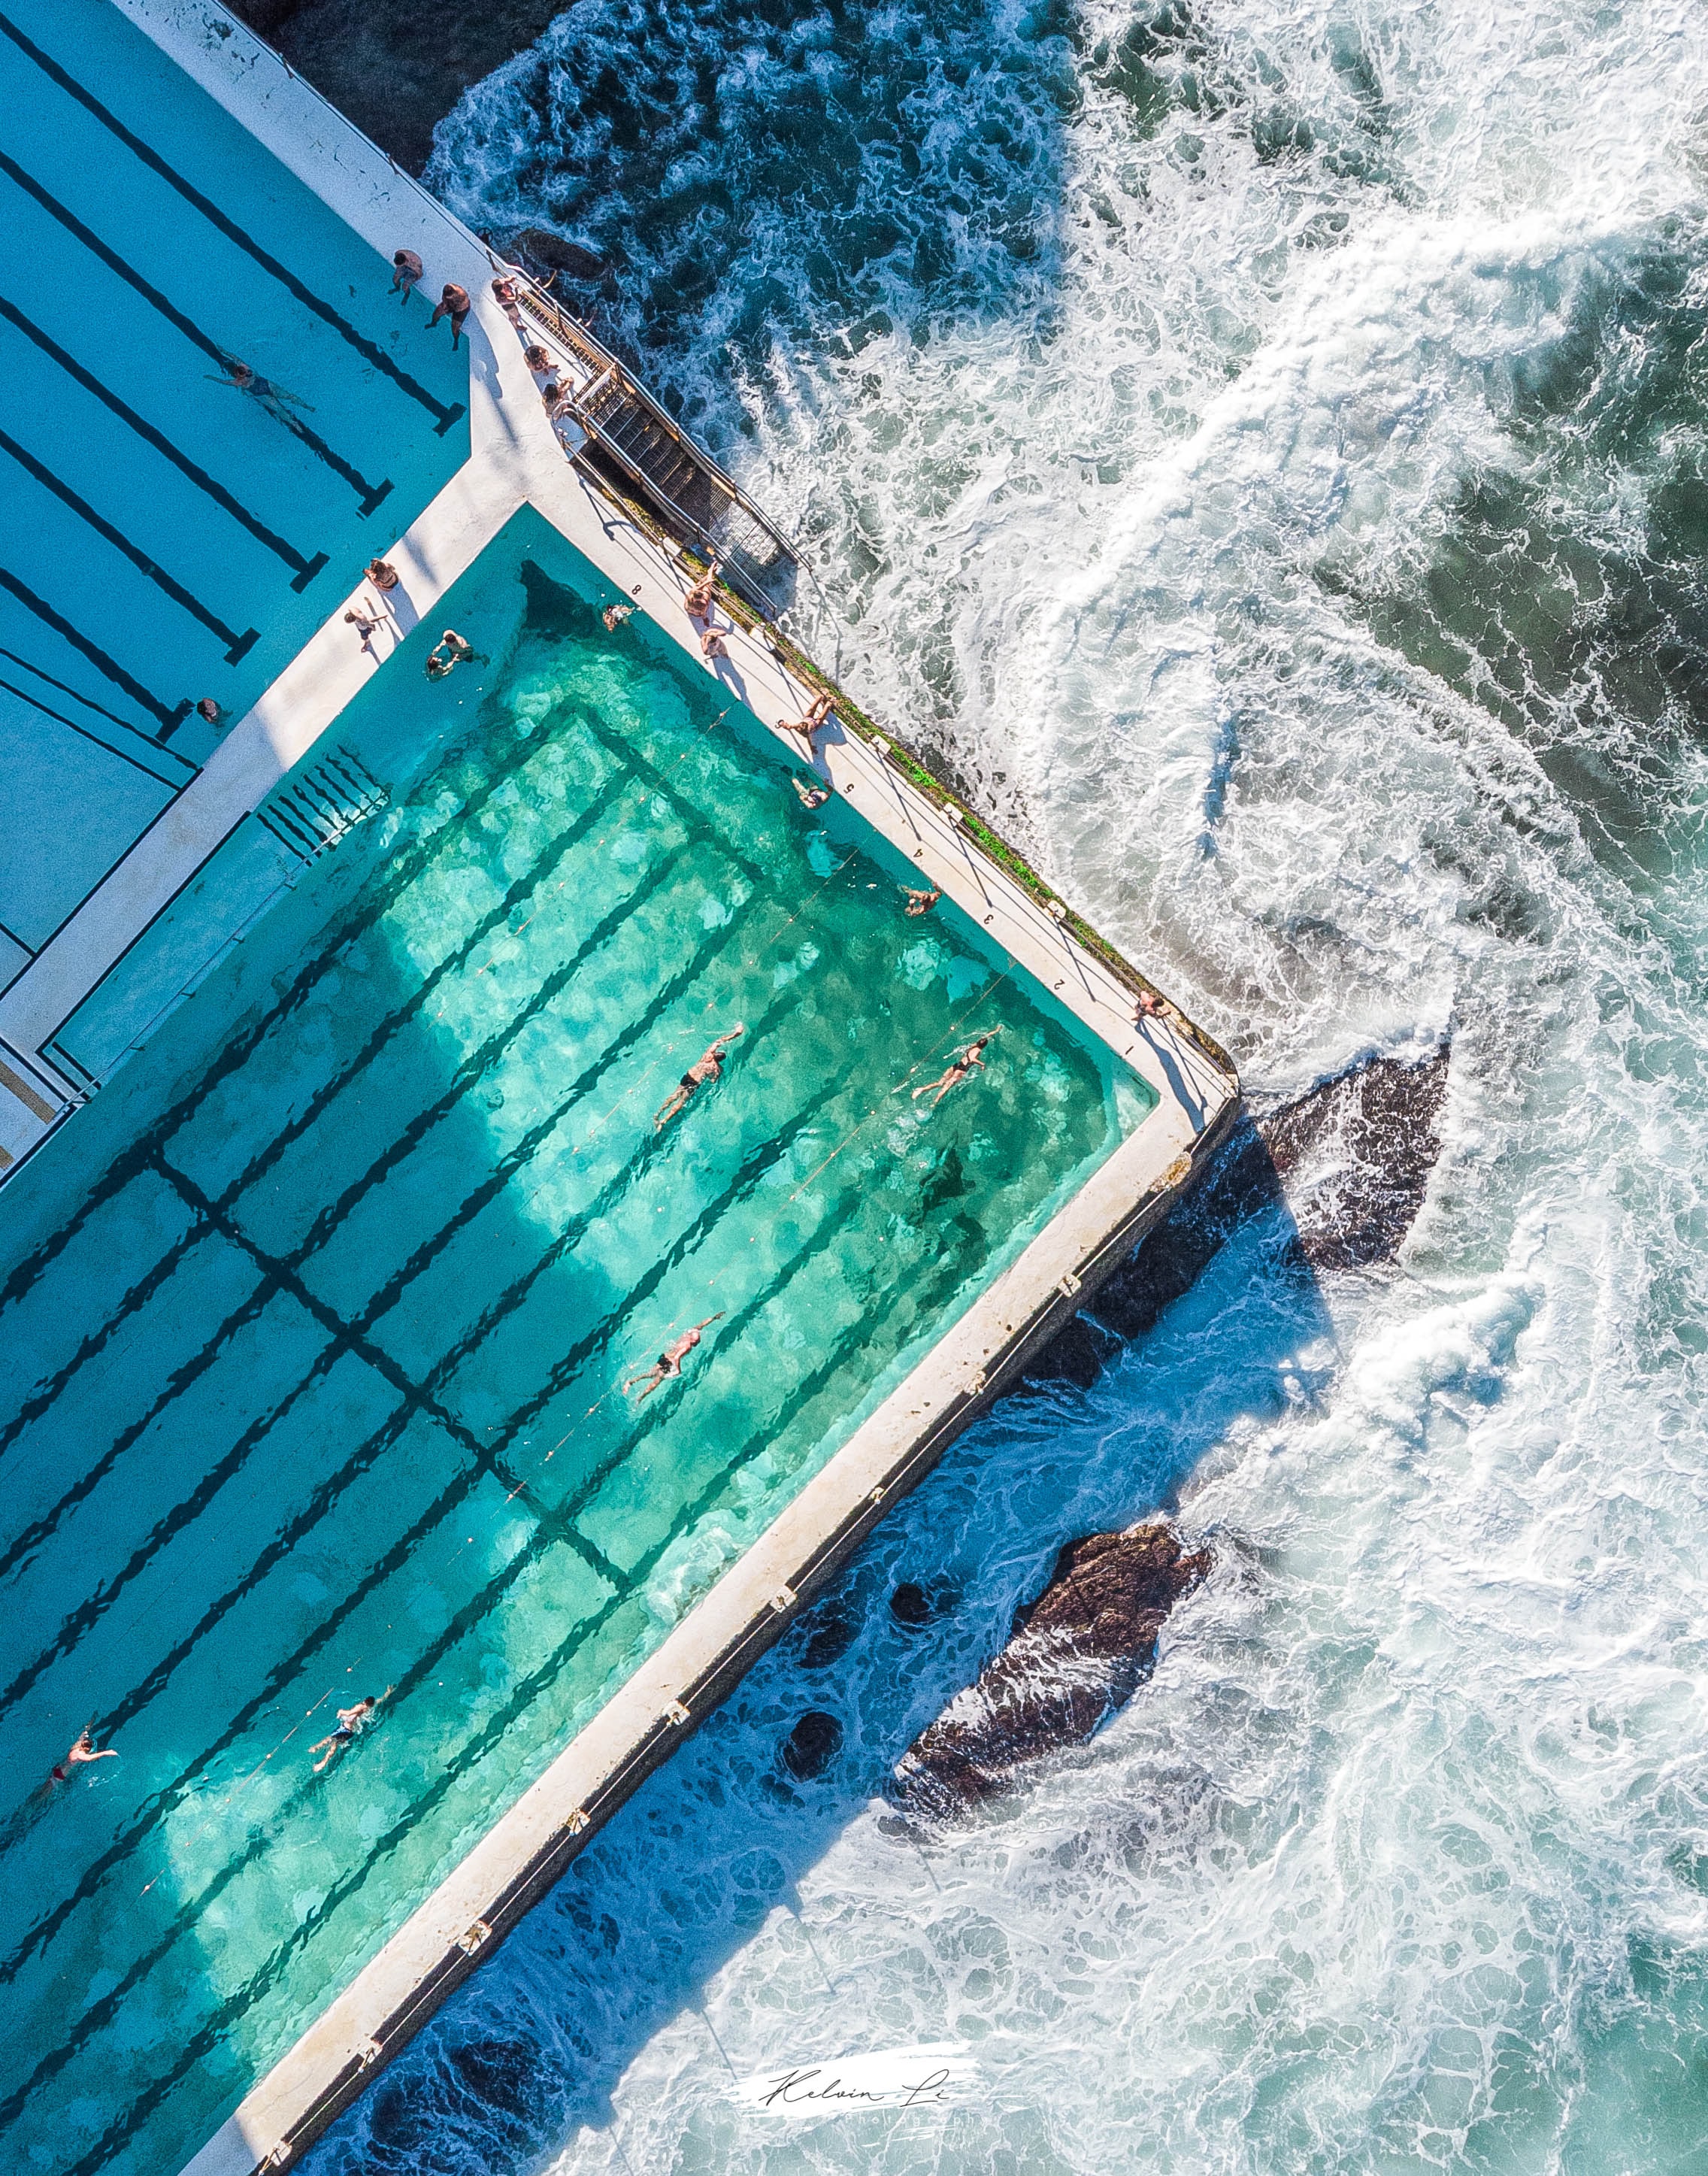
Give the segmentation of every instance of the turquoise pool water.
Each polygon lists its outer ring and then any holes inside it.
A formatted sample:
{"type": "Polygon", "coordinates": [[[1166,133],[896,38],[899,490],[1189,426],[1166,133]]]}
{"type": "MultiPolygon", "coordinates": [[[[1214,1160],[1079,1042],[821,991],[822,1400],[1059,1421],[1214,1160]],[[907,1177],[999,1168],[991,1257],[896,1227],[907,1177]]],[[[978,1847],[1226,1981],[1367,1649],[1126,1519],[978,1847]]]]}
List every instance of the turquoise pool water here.
{"type": "Polygon", "coordinates": [[[205,694],[240,716],[347,591],[366,560],[404,529],[468,455],[467,347],[453,356],[444,325],[431,338],[419,298],[405,312],[388,291],[391,268],[104,0],[5,0],[0,6],[0,213],[8,245],[0,308],[0,487],[8,513],[0,574],[0,825],[18,847],[0,859],[0,986],[3,986],[205,759],[215,737],[183,708],[205,694]],[[296,431],[221,380],[220,355],[236,356],[294,397],[296,431]]]}
{"type": "Polygon", "coordinates": [[[1150,1096],[954,913],[905,920],[890,851],[843,806],[807,814],[775,747],[644,623],[606,637],[592,572],[531,513],[492,546],[446,607],[490,661],[428,683],[414,635],[338,727],[399,792],[324,861],[127,1070],[14,1183],[0,1327],[9,1363],[0,1420],[0,1744],[15,1798],[3,1861],[13,1912],[0,1951],[0,2117],[14,2165],[78,2176],[170,2171],[849,1433],[852,1426],[1150,1107],[1150,1096]],[[724,1076],[661,1129],[654,1114],[715,1032],[742,1021],[724,1076]],[[388,1690],[378,1727],[318,1776],[309,1754],[341,1703],[388,1690]],[[685,1326],[716,1315],[682,1379],[643,1402],[621,1386],[685,1326]],[[984,1029],[999,1028],[985,1073],[933,1111],[910,1092],[984,1029]],[[33,1799],[30,1789],[89,1721],[120,1755],[33,1799]],[[403,767],[438,742],[412,788],[403,767]]]}

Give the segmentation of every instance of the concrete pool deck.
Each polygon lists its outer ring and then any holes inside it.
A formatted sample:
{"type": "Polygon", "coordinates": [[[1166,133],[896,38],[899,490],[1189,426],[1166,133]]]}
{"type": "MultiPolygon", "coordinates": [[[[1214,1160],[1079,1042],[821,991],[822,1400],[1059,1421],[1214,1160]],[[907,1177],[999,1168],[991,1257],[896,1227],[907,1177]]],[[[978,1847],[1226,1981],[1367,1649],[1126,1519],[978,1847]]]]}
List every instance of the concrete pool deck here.
{"type": "MultiPolygon", "coordinates": [[[[194,2176],[234,2176],[286,2166],[552,1883],[582,1845],[772,1640],[889,1507],[1119,1262],[1223,1134],[1238,1092],[1227,1060],[1177,1014],[1140,1015],[1142,980],[1096,944],[970,816],[845,704],[846,722],[818,744],[815,766],[838,795],[1156,1093],[1159,1105],[890,1395],[258,2085],[189,2166],[194,2176]]],[[[644,518],[567,456],[544,413],[515,332],[490,296],[487,251],[261,46],[204,0],[113,0],[126,14],[381,254],[410,246],[427,260],[428,291],[454,278],[476,298],[469,330],[471,459],[400,537],[374,548],[402,577],[386,598],[362,586],[346,597],[80,908],[0,997],[0,1149],[18,1165],[85,1100],[87,1090],[54,1049],[65,1024],[141,942],[241,823],[313,751],[416,622],[426,618],[518,510],[530,504],[679,649],[690,671],[711,677],[681,602],[689,577],[644,518]],[[366,649],[341,617],[359,600],[389,623],[366,649]]],[[[774,722],[800,715],[824,682],[746,612],[725,608],[726,654],[715,677],[794,759],[802,745],[774,722]]],[[[585,367],[564,351],[570,382],[585,384],[585,367]]],[[[185,958],[188,984],[208,963],[185,958]]]]}

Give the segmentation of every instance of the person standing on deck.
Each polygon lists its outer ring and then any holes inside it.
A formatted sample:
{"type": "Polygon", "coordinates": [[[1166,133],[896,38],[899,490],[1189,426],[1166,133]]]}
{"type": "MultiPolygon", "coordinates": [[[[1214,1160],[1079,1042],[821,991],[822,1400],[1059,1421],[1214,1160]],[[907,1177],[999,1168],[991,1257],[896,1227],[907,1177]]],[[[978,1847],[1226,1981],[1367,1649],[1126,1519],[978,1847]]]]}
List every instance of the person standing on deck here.
{"type": "Polygon", "coordinates": [[[678,1113],[702,1085],[720,1080],[727,1045],[745,1032],[744,1023],[738,1023],[715,1040],[682,1077],[678,1085],[655,1117],[655,1131],[660,1130],[668,1121],[678,1113]]]}
{"type": "Polygon", "coordinates": [[[626,1393],[636,1384],[643,1384],[637,1402],[641,1401],[665,1382],[682,1374],[682,1364],[688,1354],[699,1344],[703,1330],[722,1316],[721,1313],[704,1320],[663,1350],[651,1369],[626,1379],[622,1387],[626,1393]]]}
{"type": "Polygon", "coordinates": [[[423,261],[417,253],[406,249],[399,249],[393,253],[394,273],[391,291],[401,291],[403,306],[406,306],[411,294],[424,275],[423,261]]]}
{"type": "Polygon", "coordinates": [[[519,332],[524,329],[517,290],[513,280],[502,277],[494,279],[491,283],[492,292],[506,316],[519,332]]]}
{"type": "Polygon", "coordinates": [[[936,1080],[913,1090],[911,1095],[913,1100],[935,1091],[929,1109],[934,1109],[945,1096],[971,1076],[972,1072],[983,1065],[982,1052],[1001,1029],[994,1028],[983,1034],[961,1050],[944,1073],[936,1080]]]}
{"type": "Polygon", "coordinates": [[[447,282],[442,289],[441,299],[436,306],[429,320],[428,330],[432,330],[443,317],[449,317],[451,325],[454,351],[459,344],[463,325],[471,308],[471,302],[466,290],[457,283],[447,282]]]}

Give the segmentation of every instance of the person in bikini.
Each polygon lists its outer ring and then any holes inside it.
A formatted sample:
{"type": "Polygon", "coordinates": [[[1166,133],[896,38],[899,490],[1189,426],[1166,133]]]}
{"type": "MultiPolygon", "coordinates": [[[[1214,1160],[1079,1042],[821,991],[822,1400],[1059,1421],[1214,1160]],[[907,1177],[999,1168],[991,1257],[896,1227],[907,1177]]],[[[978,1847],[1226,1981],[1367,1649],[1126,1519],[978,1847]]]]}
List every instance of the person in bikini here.
{"type": "Polygon", "coordinates": [[[912,1101],[927,1094],[933,1094],[933,1102],[927,1107],[933,1110],[947,1094],[970,1078],[974,1071],[983,1065],[982,1053],[1001,1029],[994,1028],[982,1035],[961,1050],[942,1076],[911,1091],[912,1101]]]}
{"type": "Polygon", "coordinates": [[[118,1756],[113,1749],[95,1750],[92,1727],[85,1728],[63,1756],[50,1771],[47,1788],[68,1782],[73,1768],[78,1765],[118,1756]]]}
{"type": "Polygon", "coordinates": [[[721,563],[714,557],[704,574],[683,598],[683,608],[691,618],[704,618],[711,612],[715,593],[716,581],[721,563]]]}
{"type": "Polygon", "coordinates": [[[659,1130],[683,1109],[700,1087],[720,1080],[727,1045],[745,1032],[743,1023],[739,1023],[716,1038],[682,1077],[679,1085],[655,1116],[655,1131],[659,1130]]]}
{"type": "Polygon", "coordinates": [[[309,1748],[310,1753],[320,1753],[324,1756],[314,1763],[314,1772],[320,1773],[369,1726],[379,1703],[393,1689],[389,1686],[381,1696],[365,1696],[351,1707],[338,1710],[335,1727],[329,1735],[309,1748]]]}
{"type": "Polygon", "coordinates": [[[626,1379],[622,1387],[626,1393],[638,1384],[642,1385],[638,1403],[669,1379],[681,1375],[683,1363],[688,1354],[699,1344],[703,1330],[722,1316],[721,1313],[704,1320],[663,1350],[650,1369],[626,1379]]]}
{"type": "Polygon", "coordinates": [[[781,719],[777,721],[780,732],[801,735],[806,742],[810,755],[813,737],[831,720],[834,698],[828,694],[819,695],[800,719],[792,721],[781,719]]]}

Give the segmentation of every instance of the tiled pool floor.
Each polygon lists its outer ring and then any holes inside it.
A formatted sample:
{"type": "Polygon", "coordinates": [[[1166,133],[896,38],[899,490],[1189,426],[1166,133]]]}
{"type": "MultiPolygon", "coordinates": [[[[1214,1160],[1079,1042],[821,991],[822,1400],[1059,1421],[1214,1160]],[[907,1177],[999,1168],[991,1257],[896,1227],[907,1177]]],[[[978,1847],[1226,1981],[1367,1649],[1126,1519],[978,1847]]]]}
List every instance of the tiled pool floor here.
{"type": "Polygon", "coordinates": [[[204,694],[239,716],[351,589],[367,559],[402,530],[469,454],[467,347],[453,356],[444,324],[430,338],[423,301],[400,309],[388,264],[104,0],[0,0],[0,211],[8,243],[0,307],[0,486],[8,513],[0,576],[0,836],[27,843],[0,860],[0,986],[8,981],[205,757],[215,736],[182,710],[204,694]],[[224,382],[220,356],[236,356],[296,397],[278,413],[224,382]]]}
{"type": "MultiPolygon", "coordinates": [[[[905,920],[884,851],[844,808],[804,813],[775,751],[738,734],[714,684],[670,663],[644,628],[607,639],[588,605],[510,559],[515,637],[481,683],[465,667],[468,748],[341,848],[320,936],[243,971],[275,971],[267,1004],[199,1060],[183,1028],[133,1061],[123,1091],[141,1129],[0,1287],[7,1371],[0,1405],[0,1749],[19,1803],[3,1858],[12,1912],[0,1949],[0,2119],[13,2165],[88,2176],[169,2172],[823,1461],[875,1401],[1146,1112],[1149,1096],[956,919],[905,920]],[[661,1129],[653,1115],[715,1033],[742,1022],[723,1077],[661,1129]],[[998,1027],[986,1071],[933,1111],[911,1095],[975,1031],[998,1027]],[[385,1694],[378,1726],[318,1776],[309,1754],[341,1703],[385,1694]],[[90,1718],[121,1756],[32,1801],[28,1792],[90,1718]],[[621,1387],[673,1336],[715,1316],[683,1377],[643,1401],[621,1387]]],[[[424,701],[420,638],[400,651],[363,699],[424,701]]],[[[43,1172],[79,1145],[70,1132],[43,1152],[43,1172]]]]}

